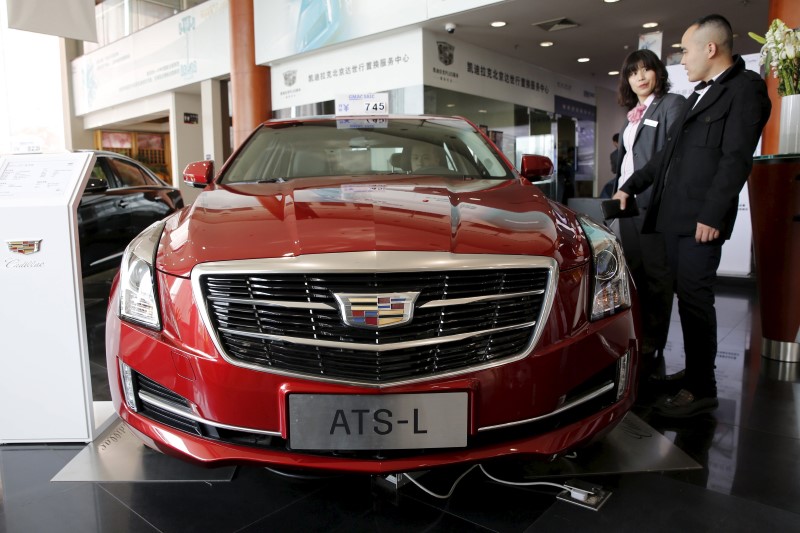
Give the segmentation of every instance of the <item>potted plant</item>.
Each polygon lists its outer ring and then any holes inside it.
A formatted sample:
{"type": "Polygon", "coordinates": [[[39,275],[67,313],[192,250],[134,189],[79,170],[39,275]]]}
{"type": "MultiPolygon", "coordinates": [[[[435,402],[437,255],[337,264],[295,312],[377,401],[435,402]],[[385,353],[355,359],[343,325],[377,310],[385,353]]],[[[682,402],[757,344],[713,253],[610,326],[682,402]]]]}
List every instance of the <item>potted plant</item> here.
{"type": "Polygon", "coordinates": [[[774,19],[764,37],[752,33],[748,34],[762,45],[760,63],[778,79],[778,93],[781,97],[779,154],[756,158],[748,183],[752,224],[762,329],[762,356],[784,362],[800,364],[800,339],[797,332],[800,325],[800,279],[796,274],[800,268],[800,233],[796,219],[797,193],[798,189],[796,177],[800,172],[800,84],[798,79],[800,71],[800,31],[788,28],[781,19],[774,19]]]}
{"type": "Polygon", "coordinates": [[[751,32],[749,34],[753,39],[762,44],[760,63],[770,70],[774,78],[778,78],[778,93],[781,97],[781,115],[779,145],[779,153],[800,153],[800,30],[788,28],[786,24],[780,19],[774,19],[764,37],[751,32]]]}

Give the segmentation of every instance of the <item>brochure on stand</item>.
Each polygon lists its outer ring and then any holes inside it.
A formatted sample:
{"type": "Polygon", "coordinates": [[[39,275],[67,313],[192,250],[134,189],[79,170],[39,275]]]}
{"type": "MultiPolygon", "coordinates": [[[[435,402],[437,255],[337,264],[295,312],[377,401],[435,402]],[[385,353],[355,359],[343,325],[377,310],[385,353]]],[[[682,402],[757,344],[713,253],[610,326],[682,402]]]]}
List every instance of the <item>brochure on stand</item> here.
{"type": "Polygon", "coordinates": [[[92,396],[78,244],[77,207],[94,162],[94,154],[90,152],[10,155],[0,157],[0,292],[3,296],[0,336],[3,340],[3,348],[0,352],[0,443],[57,442],[90,442],[98,430],[92,396]]]}

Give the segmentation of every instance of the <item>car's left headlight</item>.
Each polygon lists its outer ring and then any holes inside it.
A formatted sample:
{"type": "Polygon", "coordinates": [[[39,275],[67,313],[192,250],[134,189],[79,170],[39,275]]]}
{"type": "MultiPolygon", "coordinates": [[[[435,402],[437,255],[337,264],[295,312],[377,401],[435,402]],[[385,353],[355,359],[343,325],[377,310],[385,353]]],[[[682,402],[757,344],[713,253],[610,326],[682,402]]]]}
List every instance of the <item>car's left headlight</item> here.
{"type": "Polygon", "coordinates": [[[124,253],[121,266],[119,282],[120,298],[120,318],[157,330],[161,328],[155,281],[155,256],[165,223],[160,221],[151,225],[141,233],[129,244],[124,253]]]}
{"type": "Polygon", "coordinates": [[[594,321],[614,314],[631,306],[630,286],[623,252],[619,242],[614,234],[604,227],[587,217],[579,216],[578,220],[586,235],[592,250],[592,297],[590,310],[590,319],[594,321]]]}

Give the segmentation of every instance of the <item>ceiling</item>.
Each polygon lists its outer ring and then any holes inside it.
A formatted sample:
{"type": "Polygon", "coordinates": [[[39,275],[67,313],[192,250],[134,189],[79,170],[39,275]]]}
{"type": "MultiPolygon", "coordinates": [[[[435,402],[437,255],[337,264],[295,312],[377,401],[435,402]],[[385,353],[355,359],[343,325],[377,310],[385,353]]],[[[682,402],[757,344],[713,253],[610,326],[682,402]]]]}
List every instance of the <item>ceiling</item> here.
{"type": "MultiPolygon", "coordinates": [[[[592,86],[600,86],[616,93],[619,76],[609,76],[608,71],[619,70],[626,55],[637,48],[640,34],[660,30],[664,32],[662,59],[674,51],[669,45],[680,42],[683,33],[693,20],[711,13],[723,14],[731,23],[735,34],[734,52],[744,54],[759,52],[760,46],[746,34],[751,31],[763,35],[768,27],[769,0],[620,0],[615,3],[606,3],[602,0],[509,0],[497,4],[425,22],[419,26],[440,33],[445,33],[445,23],[456,23],[454,36],[458,39],[572,78],[592,86]],[[574,21],[578,27],[545,32],[537,24],[564,18],[574,21]],[[489,24],[496,20],[507,21],[507,26],[493,29],[489,24]],[[644,22],[659,22],[656,29],[641,28],[644,22]],[[543,41],[552,41],[555,45],[545,49],[538,44],[543,41]],[[589,63],[577,63],[578,57],[590,57],[589,63]]],[[[153,130],[153,123],[125,124],[126,129],[153,130]]],[[[198,85],[181,88],[182,92],[200,92],[198,85]]]]}
{"type": "Polygon", "coordinates": [[[742,54],[757,53],[761,47],[746,34],[751,31],[763,36],[768,26],[769,0],[620,0],[615,3],[606,3],[602,0],[513,0],[430,21],[421,26],[427,29],[444,34],[446,23],[456,23],[455,38],[575,79],[582,82],[616,91],[618,76],[609,76],[608,71],[619,70],[626,55],[637,48],[640,34],[663,30],[662,60],[675,51],[670,45],[679,42],[683,33],[693,20],[711,13],[721,14],[730,21],[734,31],[734,52],[742,54]],[[577,27],[548,31],[538,27],[539,23],[565,18],[577,23],[577,27]],[[507,21],[507,26],[494,29],[488,25],[495,20],[507,21]],[[659,27],[652,29],[641,28],[645,22],[659,22],[659,27]],[[539,46],[541,41],[551,41],[555,44],[547,49],[539,46]],[[577,63],[578,57],[590,57],[589,63],[577,63]]]}

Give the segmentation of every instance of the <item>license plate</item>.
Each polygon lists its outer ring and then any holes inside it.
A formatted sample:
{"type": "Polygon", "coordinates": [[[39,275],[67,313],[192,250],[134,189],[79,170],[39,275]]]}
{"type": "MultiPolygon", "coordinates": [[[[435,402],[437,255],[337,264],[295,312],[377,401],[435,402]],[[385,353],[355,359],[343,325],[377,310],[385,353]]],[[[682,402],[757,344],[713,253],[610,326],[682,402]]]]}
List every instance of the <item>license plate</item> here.
{"type": "Polygon", "coordinates": [[[289,444],[292,449],[323,450],[379,450],[463,447],[467,444],[467,430],[468,394],[464,392],[450,393],[376,395],[337,395],[291,394],[289,398],[289,444]]]}

